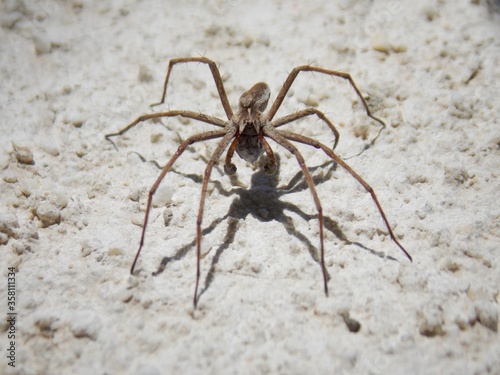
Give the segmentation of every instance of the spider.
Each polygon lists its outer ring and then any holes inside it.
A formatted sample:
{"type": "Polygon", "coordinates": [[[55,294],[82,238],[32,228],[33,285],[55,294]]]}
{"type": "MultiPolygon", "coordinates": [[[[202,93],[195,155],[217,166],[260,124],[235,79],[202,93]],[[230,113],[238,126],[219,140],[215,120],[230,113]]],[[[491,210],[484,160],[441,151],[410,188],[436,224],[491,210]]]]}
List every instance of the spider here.
{"type": "Polygon", "coordinates": [[[235,152],[246,161],[254,164],[264,153],[268,156],[263,168],[266,174],[273,175],[277,170],[277,162],[273,151],[266,138],[271,139],[294,155],[303,173],[306,182],[311,192],[318,213],[320,245],[320,264],[322,272],[325,296],[328,296],[328,277],[324,257],[323,209],[310,173],[302,155],[292,142],[298,142],[321,150],[336,163],[341,166],[358,181],[371,196],[387,228],[391,238],[411,262],[412,258],[395,236],[372,187],[333,151],[339,140],[339,133],[333,124],[320,110],[310,107],[274,120],[273,119],[298,74],[302,72],[315,72],[344,79],[349,82],[364,106],[368,116],[385,128],[385,123],[371,113],[366,101],[351,76],[347,73],[306,65],[296,67],[290,72],[269,111],[265,112],[270,96],[270,88],[265,82],[259,82],[242,94],[239,100],[239,109],[235,114],[229,103],[219,70],[215,62],[205,57],[172,58],[169,62],[160,102],[150,105],[155,106],[164,103],[171,71],[176,64],[197,62],[208,66],[212,74],[227,120],[188,110],[171,110],[163,112],[142,115],[118,132],[106,134],[105,138],[111,142],[111,137],[122,135],[141,122],[158,118],[179,116],[210,124],[221,129],[204,132],[191,136],[182,142],[175,153],[164,167],[149,192],[139,247],[132,264],[130,271],[132,275],[144,244],[146,230],[153,196],[169,170],[190,144],[215,139],[221,139],[208,162],[204,172],[199,206],[196,224],[196,279],[193,303],[196,310],[199,296],[198,291],[200,275],[202,224],[208,185],[212,171],[223,153],[227,149],[224,165],[224,170],[227,175],[234,175],[238,169],[231,161],[235,152]],[[303,135],[277,129],[294,121],[315,115],[329,127],[335,138],[333,149],[316,140],[303,135]]]}

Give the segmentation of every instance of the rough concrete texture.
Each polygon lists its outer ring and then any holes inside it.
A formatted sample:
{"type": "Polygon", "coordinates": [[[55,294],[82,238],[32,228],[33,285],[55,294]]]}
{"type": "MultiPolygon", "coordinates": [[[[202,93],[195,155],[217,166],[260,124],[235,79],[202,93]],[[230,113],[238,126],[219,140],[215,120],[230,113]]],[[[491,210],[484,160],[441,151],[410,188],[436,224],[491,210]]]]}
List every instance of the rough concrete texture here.
{"type": "MultiPolygon", "coordinates": [[[[188,374],[500,374],[499,308],[500,90],[500,16],[495,1],[474,0],[405,2],[396,0],[282,1],[211,0],[207,1],[4,1],[0,4],[0,112],[0,246],[2,323],[0,369],[1,374],[188,374]],[[195,277],[195,228],[203,171],[217,142],[207,141],[188,148],[165,179],[152,210],[145,245],[134,277],[128,272],[139,242],[148,191],[160,173],[151,159],[164,166],[182,139],[213,127],[177,117],[144,123],[115,139],[116,149],[103,135],[121,129],[140,115],[169,109],[187,109],[225,118],[209,69],[200,63],[176,66],[164,106],[148,107],[159,100],[169,58],[204,55],[218,62],[231,105],[236,106],[240,95],[255,83],[264,80],[272,89],[272,101],[292,68],[304,64],[350,72],[375,114],[388,125],[372,145],[380,127],[367,116],[347,81],[318,74],[300,73],[276,117],[311,106],[325,112],[342,135],[336,152],[374,188],[396,234],[414,258],[411,263],[390,238],[370,195],[346,172],[313,147],[299,146],[314,178],[325,216],[325,240],[330,296],[324,295],[318,255],[319,235],[317,211],[294,156],[271,141],[280,163],[278,175],[271,177],[235,156],[238,178],[230,180],[220,164],[213,170],[203,224],[201,294],[197,311],[192,305],[195,277]],[[8,267],[15,267],[15,327],[7,319],[8,267]],[[15,331],[15,368],[9,366],[10,333],[15,331]]],[[[285,128],[333,145],[332,133],[318,118],[309,117],[285,128]]]]}

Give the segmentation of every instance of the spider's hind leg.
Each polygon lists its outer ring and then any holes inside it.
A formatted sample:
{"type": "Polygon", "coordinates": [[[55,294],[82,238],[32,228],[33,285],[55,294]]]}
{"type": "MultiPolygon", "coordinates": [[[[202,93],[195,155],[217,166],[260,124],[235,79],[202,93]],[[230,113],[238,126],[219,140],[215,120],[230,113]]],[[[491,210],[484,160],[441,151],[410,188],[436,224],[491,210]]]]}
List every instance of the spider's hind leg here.
{"type": "Polygon", "coordinates": [[[371,196],[385,224],[391,238],[411,262],[412,258],[408,251],[404,248],[395,235],[381,205],[373,188],[358,174],[341,158],[325,145],[314,139],[298,134],[284,131],[280,131],[280,135],[286,139],[308,145],[320,149],[324,152],[335,162],[342,167],[355,179],[356,179],[371,196]]]}

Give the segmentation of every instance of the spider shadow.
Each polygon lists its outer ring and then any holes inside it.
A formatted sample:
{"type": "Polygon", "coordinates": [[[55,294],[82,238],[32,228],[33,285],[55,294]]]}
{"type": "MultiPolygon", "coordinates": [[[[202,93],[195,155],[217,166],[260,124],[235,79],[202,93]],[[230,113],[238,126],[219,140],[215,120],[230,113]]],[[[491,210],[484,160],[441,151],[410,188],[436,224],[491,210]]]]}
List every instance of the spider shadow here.
{"type": "MultiPolygon", "coordinates": [[[[199,294],[199,298],[208,289],[214,280],[216,267],[222,254],[234,241],[239,225],[240,220],[246,219],[249,215],[262,222],[277,221],[283,225],[288,235],[292,235],[304,244],[312,259],[321,267],[318,250],[305,235],[296,228],[293,218],[287,215],[287,212],[293,213],[305,221],[317,220],[319,215],[305,213],[298,207],[291,203],[283,201],[279,198],[290,194],[308,190],[308,186],[304,179],[301,171],[294,175],[286,186],[278,187],[280,165],[279,155],[276,155],[279,169],[275,175],[270,176],[259,170],[252,175],[250,188],[234,187],[229,190],[225,190],[219,181],[213,181],[214,186],[222,196],[234,197],[226,215],[213,221],[202,230],[202,236],[208,235],[222,222],[227,220],[228,224],[224,238],[212,258],[210,267],[205,278],[204,285],[199,294]]],[[[330,175],[336,170],[336,164],[331,160],[320,165],[309,168],[316,186],[330,179],[330,175]],[[326,174],[314,175],[315,170],[323,170],[328,167],[326,174]]],[[[163,258],[157,270],[152,274],[155,276],[162,273],[170,262],[183,259],[196,244],[196,238],[194,240],[178,249],[173,256],[168,256],[163,258]]],[[[327,216],[324,216],[324,227],[345,243],[352,244],[343,233],[336,222],[327,216]]],[[[194,174],[181,174],[196,182],[200,182],[201,176],[194,174]]],[[[232,186],[238,185],[237,177],[231,177],[232,186]]],[[[179,172],[172,170],[175,174],[179,172]]]]}
{"type": "MultiPolygon", "coordinates": [[[[224,189],[222,183],[216,180],[212,181],[215,188],[221,195],[234,198],[227,212],[224,216],[214,220],[202,230],[202,237],[207,235],[217,228],[221,223],[227,220],[228,224],[224,238],[212,258],[210,267],[205,278],[204,284],[199,293],[198,299],[207,291],[214,280],[216,272],[216,267],[222,254],[234,241],[239,225],[240,220],[246,219],[249,215],[262,222],[276,221],[282,224],[288,235],[293,236],[303,243],[313,260],[317,263],[321,271],[320,257],[317,249],[305,235],[296,228],[292,217],[287,215],[287,211],[296,215],[306,222],[318,219],[318,214],[308,214],[295,205],[280,199],[281,197],[309,189],[301,171],[297,172],[285,186],[278,187],[280,164],[279,154],[276,154],[278,169],[276,174],[271,176],[259,169],[252,175],[250,188],[239,187],[239,182],[236,176],[230,176],[232,185],[236,186],[229,190],[224,189]]],[[[381,258],[396,259],[375,251],[358,242],[350,241],[340,228],[337,222],[324,214],[324,228],[332,233],[340,240],[348,245],[355,245],[381,258]]],[[[329,180],[332,173],[336,171],[337,165],[332,161],[328,161],[320,165],[308,168],[311,173],[315,187],[329,180]],[[316,170],[324,170],[328,168],[325,173],[313,175],[316,170]]],[[[196,239],[177,249],[174,255],[163,257],[158,268],[153,274],[153,276],[161,274],[170,262],[183,259],[192,248],[196,246],[196,239]]],[[[203,180],[199,174],[185,174],[172,169],[171,171],[199,183],[203,180]]],[[[158,168],[162,169],[158,162],[152,161],[158,168]]],[[[223,171],[216,167],[222,175],[223,171]]],[[[327,274],[328,280],[331,277],[327,274]]]]}
{"type": "MultiPolygon", "coordinates": [[[[276,155],[278,166],[278,171],[276,175],[270,176],[261,170],[253,174],[251,180],[251,186],[247,189],[238,187],[227,191],[222,188],[222,184],[218,181],[213,182],[221,194],[225,196],[236,196],[233,200],[225,217],[228,221],[228,227],[223,243],[217,248],[206,276],[204,286],[200,292],[199,297],[209,288],[214,279],[216,266],[223,252],[233,243],[240,220],[245,220],[249,215],[260,221],[265,222],[275,221],[282,224],[288,235],[294,236],[305,246],[311,257],[319,266],[321,271],[320,258],[318,252],[318,247],[313,245],[306,235],[298,230],[294,223],[294,219],[286,214],[287,211],[295,214],[305,221],[317,220],[319,215],[306,213],[294,204],[279,199],[286,195],[309,189],[308,185],[303,179],[302,172],[298,172],[285,187],[278,187],[279,175],[279,155],[276,155]]],[[[349,242],[335,221],[325,215],[324,220],[324,227],[344,242],[349,242]]],[[[328,172],[322,176],[314,176],[313,180],[316,186],[329,179],[329,175],[337,166],[331,161],[318,166],[309,168],[310,172],[330,166],[328,172]]]]}

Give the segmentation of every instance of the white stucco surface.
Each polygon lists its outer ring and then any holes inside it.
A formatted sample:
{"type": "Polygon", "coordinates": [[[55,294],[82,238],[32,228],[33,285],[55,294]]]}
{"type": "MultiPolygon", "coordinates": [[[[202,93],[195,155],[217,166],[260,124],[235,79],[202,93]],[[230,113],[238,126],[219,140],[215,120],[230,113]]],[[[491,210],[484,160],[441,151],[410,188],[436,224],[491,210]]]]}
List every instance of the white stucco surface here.
{"type": "MultiPolygon", "coordinates": [[[[0,374],[496,374],[500,373],[499,305],[500,295],[500,151],[500,17],[493,3],[477,0],[404,2],[395,0],[283,1],[44,1],[3,1],[0,6],[0,247],[2,320],[0,374]],[[213,140],[188,147],[164,181],[151,214],[145,245],[134,277],[129,272],[139,241],[148,192],[160,172],[150,160],[164,166],[184,138],[213,128],[206,124],[175,118],[143,123],[114,140],[117,150],[103,135],[123,128],[140,115],[170,109],[187,109],[225,118],[208,66],[193,64],[175,66],[165,105],[149,108],[160,99],[168,61],[173,58],[204,55],[218,62],[230,103],[235,109],[240,95],[259,80],[269,83],[272,101],[292,68],[305,63],[351,73],[374,113],[388,124],[375,143],[363,151],[380,130],[376,122],[368,118],[348,82],[314,73],[300,74],[276,117],[315,105],[339,128],[340,140],[336,152],[373,187],[398,238],[414,259],[410,262],[391,239],[369,194],[346,172],[313,147],[299,146],[313,175],[325,215],[325,248],[330,294],[325,297],[318,257],[319,231],[316,209],[294,156],[270,141],[280,163],[278,175],[271,177],[234,156],[239,175],[233,181],[223,173],[222,162],[213,170],[203,222],[201,293],[197,310],[192,303],[195,280],[195,226],[204,168],[217,143],[213,140]],[[8,267],[15,267],[15,368],[9,365],[8,276],[8,267]]],[[[323,122],[311,117],[290,125],[286,129],[333,144],[333,136],[323,122]]]]}

